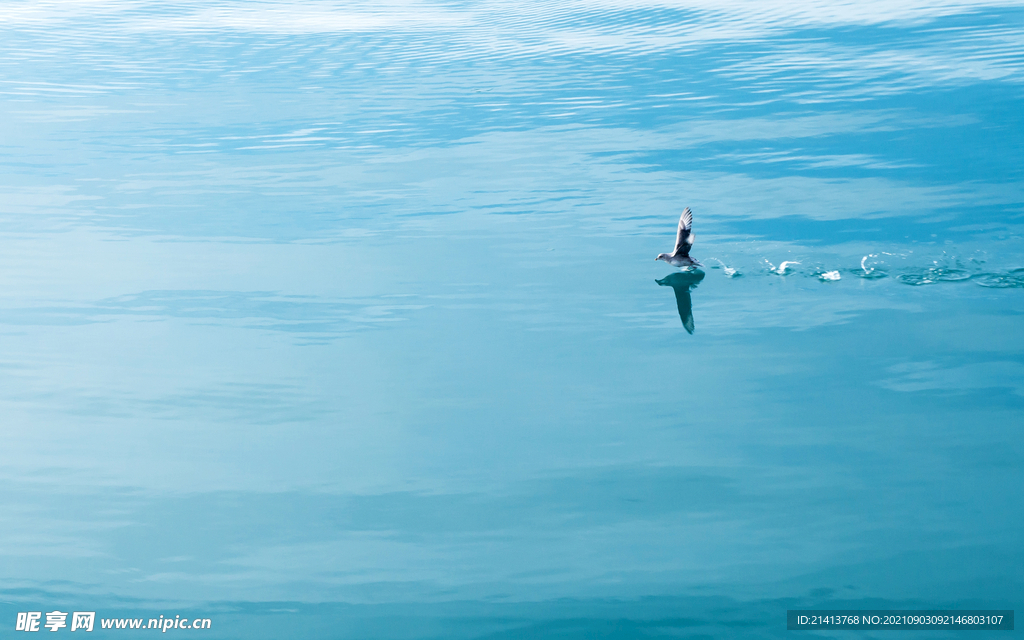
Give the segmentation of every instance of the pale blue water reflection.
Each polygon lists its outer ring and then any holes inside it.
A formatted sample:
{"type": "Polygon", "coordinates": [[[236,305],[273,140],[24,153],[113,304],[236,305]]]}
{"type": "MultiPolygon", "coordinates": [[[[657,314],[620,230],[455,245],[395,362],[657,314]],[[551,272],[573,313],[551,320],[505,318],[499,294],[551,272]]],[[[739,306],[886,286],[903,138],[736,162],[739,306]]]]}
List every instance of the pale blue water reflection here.
{"type": "MultiPolygon", "coordinates": [[[[688,333],[693,334],[695,327],[692,309],[692,297],[691,293],[699,284],[705,276],[703,271],[696,269],[671,274],[656,281],[659,286],[668,286],[672,288],[676,299],[677,307],[681,322],[688,333]]],[[[733,275],[737,274],[734,269],[733,275]]]]}
{"type": "Polygon", "coordinates": [[[1015,608],[1021,602],[1024,348],[1021,331],[1024,8],[1018,3],[780,4],[617,2],[387,4],[182,2],[12,2],[0,7],[0,221],[0,374],[3,615],[62,607],[113,616],[200,612],[215,620],[210,637],[780,637],[787,608],[1015,608]],[[650,259],[671,243],[684,205],[692,206],[702,275],[674,272],[650,259]]]}

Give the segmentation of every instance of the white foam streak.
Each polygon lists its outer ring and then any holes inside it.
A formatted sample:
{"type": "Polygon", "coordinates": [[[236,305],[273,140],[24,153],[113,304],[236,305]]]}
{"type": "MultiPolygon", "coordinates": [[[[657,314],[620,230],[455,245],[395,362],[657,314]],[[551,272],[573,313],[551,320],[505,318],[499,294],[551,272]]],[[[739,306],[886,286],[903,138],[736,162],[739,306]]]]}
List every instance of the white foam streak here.
{"type": "Polygon", "coordinates": [[[467,17],[463,14],[443,10],[419,3],[385,3],[359,8],[331,3],[310,3],[266,2],[254,6],[229,4],[199,8],[177,19],[158,18],[134,23],[136,28],[155,31],[189,31],[222,30],[274,34],[306,34],[403,29],[409,30],[459,27],[467,23],[467,17]]]}

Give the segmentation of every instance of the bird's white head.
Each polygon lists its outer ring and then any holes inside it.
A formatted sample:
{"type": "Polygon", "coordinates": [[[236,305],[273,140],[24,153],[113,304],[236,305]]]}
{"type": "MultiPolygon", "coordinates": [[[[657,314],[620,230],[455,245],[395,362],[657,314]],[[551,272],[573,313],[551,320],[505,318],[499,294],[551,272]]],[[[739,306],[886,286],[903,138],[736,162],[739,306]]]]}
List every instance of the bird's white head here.
{"type": "Polygon", "coordinates": [[[666,260],[668,256],[668,254],[662,253],[656,257],[656,261],[659,260],[666,260]]]}

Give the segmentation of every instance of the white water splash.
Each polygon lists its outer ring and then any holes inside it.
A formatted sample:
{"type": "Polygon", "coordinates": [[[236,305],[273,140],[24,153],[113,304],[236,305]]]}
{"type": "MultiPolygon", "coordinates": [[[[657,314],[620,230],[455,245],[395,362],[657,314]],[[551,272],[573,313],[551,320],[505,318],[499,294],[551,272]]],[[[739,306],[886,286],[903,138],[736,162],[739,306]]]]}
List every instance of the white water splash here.
{"type": "Polygon", "coordinates": [[[834,271],[830,271],[819,274],[819,278],[823,281],[838,281],[841,279],[841,275],[839,271],[835,270],[834,271]]]}
{"type": "Polygon", "coordinates": [[[874,253],[863,256],[860,262],[860,271],[853,272],[858,277],[866,279],[879,279],[888,277],[888,270],[891,266],[882,256],[907,258],[905,254],[895,254],[883,251],[883,252],[874,253]]]}
{"type": "Polygon", "coordinates": [[[775,265],[766,259],[763,260],[769,267],[770,271],[778,275],[788,275],[790,272],[790,265],[798,265],[802,263],[795,261],[783,261],[776,269],[775,265]]]}
{"type": "Polygon", "coordinates": [[[709,259],[719,263],[725,275],[730,278],[740,277],[742,274],[735,269],[728,266],[722,261],[716,258],[709,259]]]}

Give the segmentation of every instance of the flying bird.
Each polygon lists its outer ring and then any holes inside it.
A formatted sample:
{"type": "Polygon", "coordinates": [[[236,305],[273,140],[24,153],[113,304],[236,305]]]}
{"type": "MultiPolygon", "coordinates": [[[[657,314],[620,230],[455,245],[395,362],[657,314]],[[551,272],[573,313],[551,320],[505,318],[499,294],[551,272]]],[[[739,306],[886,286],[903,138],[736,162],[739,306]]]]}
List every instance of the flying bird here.
{"type": "Polygon", "coordinates": [[[696,266],[703,266],[700,262],[689,256],[689,252],[695,240],[695,236],[692,232],[692,211],[687,207],[681,214],[678,225],[674,252],[670,254],[660,253],[655,260],[663,260],[676,267],[688,268],[696,266]]]}

